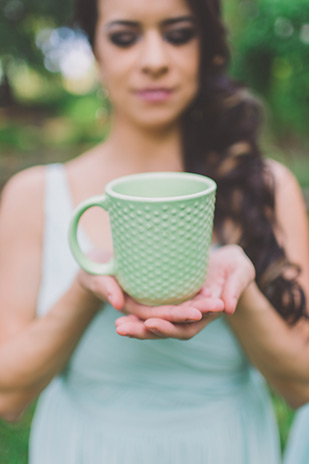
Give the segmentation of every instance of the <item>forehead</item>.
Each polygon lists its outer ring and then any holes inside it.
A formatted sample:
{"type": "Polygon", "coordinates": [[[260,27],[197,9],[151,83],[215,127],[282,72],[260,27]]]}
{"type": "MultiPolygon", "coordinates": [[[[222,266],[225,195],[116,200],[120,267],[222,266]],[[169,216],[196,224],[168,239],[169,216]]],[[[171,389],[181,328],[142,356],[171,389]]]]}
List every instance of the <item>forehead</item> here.
{"type": "Polygon", "coordinates": [[[129,19],[141,22],[149,22],[156,23],[161,21],[165,18],[192,14],[189,6],[187,0],[98,0],[98,16],[100,21],[109,21],[119,19],[129,19]]]}

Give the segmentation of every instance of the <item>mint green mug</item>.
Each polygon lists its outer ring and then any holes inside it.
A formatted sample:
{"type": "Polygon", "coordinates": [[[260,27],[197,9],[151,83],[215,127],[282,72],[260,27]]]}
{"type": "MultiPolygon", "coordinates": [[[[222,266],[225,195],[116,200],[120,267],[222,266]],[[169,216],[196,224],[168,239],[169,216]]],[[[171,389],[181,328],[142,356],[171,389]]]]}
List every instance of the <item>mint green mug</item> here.
{"type": "Polygon", "coordinates": [[[194,296],[202,287],[206,279],[209,251],[212,238],[216,185],[212,179],[201,175],[179,172],[154,172],[131,175],[115,179],[106,185],[105,194],[90,198],[80,204],[73,213],[69,230],[69,242],[73,255],[81,267],[89,273],[99,275],[114,275],[124,291],[137,301],[149,305],[178,304],[194,296]],[[82,252],[77,237],[78,223],[84,212],[93,206],[98,206],[109,212],[114,255],[108,263],[98,263],[91,260],[82,252]]]}

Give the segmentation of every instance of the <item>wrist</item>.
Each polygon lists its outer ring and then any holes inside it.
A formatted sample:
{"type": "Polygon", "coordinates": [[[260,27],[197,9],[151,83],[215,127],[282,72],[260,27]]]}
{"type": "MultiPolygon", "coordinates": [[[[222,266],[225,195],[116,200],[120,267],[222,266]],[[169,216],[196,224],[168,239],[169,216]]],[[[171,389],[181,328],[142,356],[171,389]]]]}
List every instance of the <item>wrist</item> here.
{"type": "Polygon", "coordinates": [[[239,299],[235,313],[232,317],[236,319],[246,317],[251,317],[257,314],[261,314],[269,309],[270,304],[266,298],[262,293],[258,287],[255,281],[252,281],[244,291],[239,299]]]}

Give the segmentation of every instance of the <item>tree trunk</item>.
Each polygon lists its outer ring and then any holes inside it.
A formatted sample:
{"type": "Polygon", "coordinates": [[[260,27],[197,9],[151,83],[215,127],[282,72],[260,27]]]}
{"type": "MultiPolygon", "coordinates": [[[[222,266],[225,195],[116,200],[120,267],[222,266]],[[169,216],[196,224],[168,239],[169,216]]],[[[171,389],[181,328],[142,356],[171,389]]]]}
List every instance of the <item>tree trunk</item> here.
{"type": "Polygon", "coordinates": [[[8,75],[4,72],[1,82],[0,87],[0,106],[10,106],[15,103],[15,102],[11,86],[9,80],[8,75]]]}

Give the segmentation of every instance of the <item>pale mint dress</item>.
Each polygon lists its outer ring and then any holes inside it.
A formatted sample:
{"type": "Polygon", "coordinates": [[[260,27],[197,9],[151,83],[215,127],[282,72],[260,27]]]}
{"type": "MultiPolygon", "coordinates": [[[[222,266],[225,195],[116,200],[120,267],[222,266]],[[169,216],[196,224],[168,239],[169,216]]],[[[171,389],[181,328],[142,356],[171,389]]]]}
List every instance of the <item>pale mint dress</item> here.
{"type": "MultiPolygon", "coordinates": [[[[115,321],[121,314],[107,303],[93,320],[83,335],[66,368],[45,390],[40,396],[33,423],[30,442],[30,464],[278,464],[280,460],[279,442],[276,423],[270,399],[263,378],[251,368],[245,355],[223,317],[213,322],[189,342],[171,339],[142,341],[119,336],[115,330],[115,321]]],[[[67,244],[68,224],[73,208],[63,165],[48,165],[45,198],[45,227],[41,285],[38,304],[38,316],[43,316],[70,286],[77,269],[67,244]]],[[[90,243],[81,230],[80,239],[85,249],[90,248],[90,243]]]]}
{"type": "Polygon", "coordinates": [[[285,452],[284,459],[284,464],[309,464],[309,404],[300,409],[296,414],[294,420],[291,430],[290,435],[285,452]]]}

